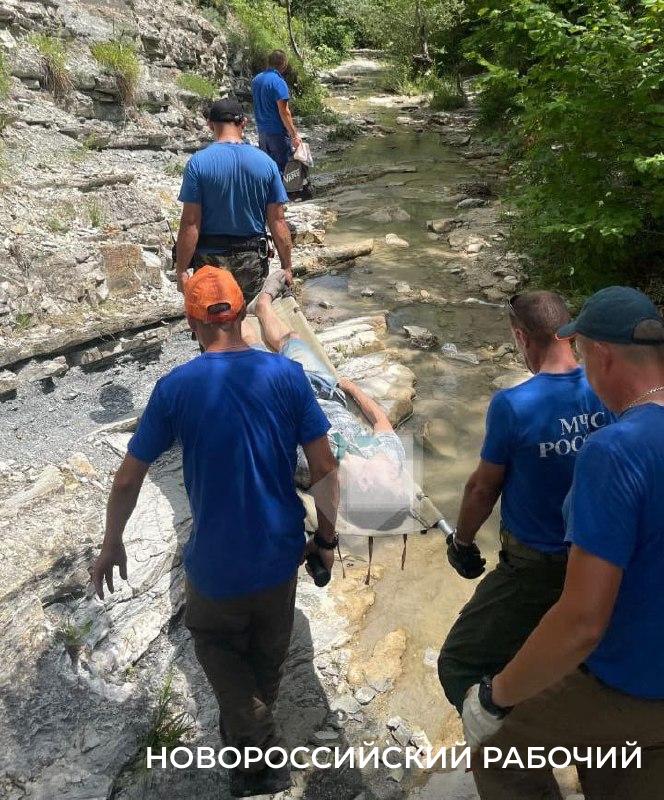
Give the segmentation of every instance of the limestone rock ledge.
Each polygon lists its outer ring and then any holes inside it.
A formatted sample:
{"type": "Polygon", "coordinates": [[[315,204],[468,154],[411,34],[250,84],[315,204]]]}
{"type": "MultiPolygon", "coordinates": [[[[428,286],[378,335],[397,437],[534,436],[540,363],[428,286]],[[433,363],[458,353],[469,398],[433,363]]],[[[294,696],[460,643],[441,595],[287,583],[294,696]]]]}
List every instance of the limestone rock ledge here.
{"type": "MultiPolygon", "coordinates": [[[[87,800],[111,797],[127,800],[164,796],[177,800],[197,796],[204,800],[229,796],[223,770],[156,770],[149,773],[137,766],[153,722],[155,707],[167,680],[172,680],[174,712],[185,711],[192,721],[189,743],[219,747],[216,704],[195,658],[190,638],[181,621],[184,581],[180,547],[188,537],[191,521],[177,452],[169,453],[151,469],[125,535],[128,558],[128,582],[117,580],[114,592],[101,601],[91,595],[87,570],[99,546],[110,481],[76,452],[64,465],[50,465],[32,480],[0,469],[0,538],[4,543],[0,565],[0,624],[5,632],[0,643],[0,690],[3,700],[0,729],[0,793],[10,800],[87,800]]],[[[306,575],[298,587],[296,623],[278,711],[289,744],[303,744],[338,715],[350,690],[345,673],[351,657],[346,647],[351,635],[350,623],[340,612],[330,590],[318,590],[306,575]],[[341,665],[330,674],[330,663],[341,665]]],[[[383,403],[395,423],[410,413],[414,391],[414,373],[392,360],[382,341],[386,320],[379,316],[346,321],[321,334],[329,355],[339,360],[340,369],[383,403]],[[336,344],[343,339],[347,342],[342,355],[336,344]]],[[[94,437],[112,474],[131,436],[125,423],[116,430],[103,429],[94,437]]]]}

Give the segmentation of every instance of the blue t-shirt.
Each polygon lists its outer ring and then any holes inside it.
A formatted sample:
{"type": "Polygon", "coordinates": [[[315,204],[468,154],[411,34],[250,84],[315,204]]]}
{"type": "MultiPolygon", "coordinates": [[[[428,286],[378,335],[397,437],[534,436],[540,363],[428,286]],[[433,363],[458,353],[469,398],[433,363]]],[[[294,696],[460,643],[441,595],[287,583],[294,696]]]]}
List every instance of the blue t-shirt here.
{"type": "Polygon", "coordinates": [[[585,663],[595,676],[610,686],[634,696],[652,699],[664,699],[664,407],[649,403],[625,412],[616,423],[592,437],[578,458],[570,498],[567,504],[567,540],[584,550],[624,570],[616,602],[609,625],[599,645],[585,663]]]}
{"type": "Polygon", "coordinates": [[[256,120],[257,128],[260,133],[287,135],[287,131],[281,119],[276,101],[289,99],[289,90],[286,82],[276,69],[268,69],[255,76],[252,82],[252,90],[254,111],[256,120]]]}
{"type": "Polygon", "coordinates": [[[501,502],[501,523],[523,544],[545,553],[565,552],[565,530],[562,509],[563,502],[571,486],[576,456],[590,433],[611,421],[612,417],[593,392],[582,369],[578,368],[565,374],[540,373],[518,386],[497,392],[492,399],[487,414],[486,434],[481,456],[485,461],[506,467],[501,502]]]}
{"type": "Polygon", "coordinates": [[[192,533],[184,551],[184,563],[189,578],[198,591],[212,598],[236,597],[279,585],[290,578],[297,569],[304,547],[304,508],[297,495],[294,480],[298,447],[326,434],[329,424],[317,402],[301,365],[284,357],[253,349],[239,351],[206,353],[177,368],[157,381],[137,431],[129,443],[128,452],[143,462],[151,463],[177,441],[182,447],[184,480],[192,512],[192,533]]]}
{"type": "Polygon", "coordinates": [[[273,160],[259,149],[247,143],[215,142],[192,156],[186,166],[179,198],[181,202],[200,204],[202,208],[201,234],[214,235],[231,235],[249,237],[266,233],[266,207],[272,203],[286,203],[288,199],[279,171],[273,160]]]}

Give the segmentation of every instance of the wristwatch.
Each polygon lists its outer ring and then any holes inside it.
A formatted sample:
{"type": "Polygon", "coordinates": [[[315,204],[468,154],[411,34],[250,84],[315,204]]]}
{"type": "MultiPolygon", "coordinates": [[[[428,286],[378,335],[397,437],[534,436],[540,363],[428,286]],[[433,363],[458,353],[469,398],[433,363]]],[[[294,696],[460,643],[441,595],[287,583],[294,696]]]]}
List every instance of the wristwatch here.
{"type": "Polygon", "coordinates": [[[485,675],[481,680],[479,686],[479,700],[482,707],[490,714],[498,719],[502,719],[509,714],[513,707],[501,707],[494,703],[492,697],[492,679],[485,675]]]}
{"type": "Polygon", "coordinates": [[[313,538],[315,545],[320,548],[326,550],[335,550],[339,543],[339,538],[337,534],[332,541],[326,539],[321,536],[318,531],[316,531],[313,538]]]}

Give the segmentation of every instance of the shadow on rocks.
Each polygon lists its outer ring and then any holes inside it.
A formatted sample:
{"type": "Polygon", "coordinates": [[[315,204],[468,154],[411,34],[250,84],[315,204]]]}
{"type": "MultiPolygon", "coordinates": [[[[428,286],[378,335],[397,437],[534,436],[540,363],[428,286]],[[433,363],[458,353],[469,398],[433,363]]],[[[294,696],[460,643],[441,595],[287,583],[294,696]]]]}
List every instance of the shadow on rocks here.
{"type": "MultiPolygon", "coordinates": [[[[348,744],[334,714],[330,709],[326,694],[314,667],[315,648],[308,614],[315,613],[318,590],[305,572],[301,570],[297,596],[293,632],[275,713],[288,749],[300,746],[313,748],[323,745],[347,750],[348,744]],[[337,732],[334,741],[321,742],[314,735],[321,730],[337,732]]],[[[223,747],[218,728],[219,712],[213,692],[195,656],[192,636],[184,625],[184,571],[181,560],[182,549],[189,536],[189,524],[177,528],[178,545],[172,563],[170,593],[173,614],[165,630],[169,645],[174,694],[174,715],[185,710],[195,727],[185,743],[188,748],[209,747],[216,752],[223,747]]],[[[175,769],[169,763],[165,769],[141,770],[138,774],[135,765],[118,778],[111,796],[114,800],[192,800],[225,800],[230,797],[227,771],[218,765],[211,769],[199,769],[194,765],[186,769],[175,769]]],[[[329,770],[293,770],[293,788],[283,796],[320,800],[352,800],[362,792],[363,782],[360,770],[343,767],[329,770]]],[[[166,474],[157,469],[150,476],[175,510],[182,505],[184,489],[182,480],[161,480],[166,474]]],[[[154,664],[164,674],[163,665],[154,664]]]]}
{"type": "Polygon", "coordinates": [[[102,408],[91,411],[89,415],[92,420],[99,424],[107,424],[113,422],[126,415],[134,410],[133,396],[131,390],[121,384],[111,383],[104,386],[99,393],[99,404],[102,408]]]}

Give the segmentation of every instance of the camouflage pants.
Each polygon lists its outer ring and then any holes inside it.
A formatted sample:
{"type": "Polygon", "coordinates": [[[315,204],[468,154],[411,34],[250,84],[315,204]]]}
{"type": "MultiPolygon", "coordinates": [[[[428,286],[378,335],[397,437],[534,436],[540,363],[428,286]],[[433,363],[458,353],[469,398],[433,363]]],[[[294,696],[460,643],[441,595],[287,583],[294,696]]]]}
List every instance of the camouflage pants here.
{"type": "Polygon", "coordinates": [[[228,255],[196,249],[190,266],[195,270],[207,265],[226,268],[233,274],[243,292],[246,304],[251,302],[260,291],[269,271],[269,263],[267,258],[263,258],[256,252],[245,252],[228,255]]]}

